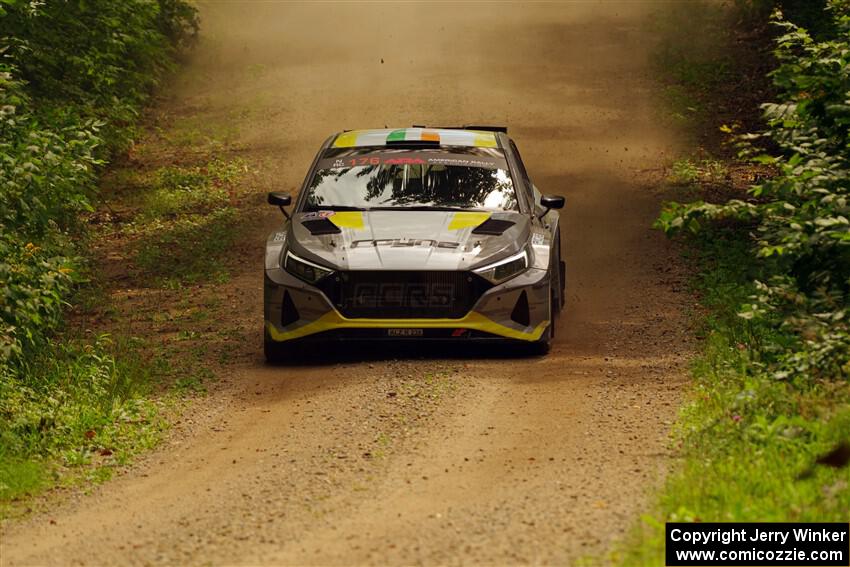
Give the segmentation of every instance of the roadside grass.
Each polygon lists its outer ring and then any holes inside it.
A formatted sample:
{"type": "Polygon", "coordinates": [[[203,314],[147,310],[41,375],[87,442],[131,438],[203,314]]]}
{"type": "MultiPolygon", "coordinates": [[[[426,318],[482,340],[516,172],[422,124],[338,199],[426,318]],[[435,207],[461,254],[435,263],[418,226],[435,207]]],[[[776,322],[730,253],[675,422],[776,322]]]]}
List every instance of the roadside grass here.
{"type": "Polygon", "coordinates": [[[114,237],[129,240],[132,253],[131,264],[135,277],[162,287],[176,288],[182,285],[208,281],[225,282],[230,275],[223,259],[238,235],[239,207],[242,195],[239,191],[239,182],[248,169],[244,161],[236,159],[227,161],[213,158],[199,165],[187,166],[167,166],[148,171],[123,172],[112,178],[112,182],[119,185],[117,199],[121,205],[133,209],[130,220],[120,225],[114,237]]]}
{"type": "Polygon", "coordinates": [[[96,292],[78,293],[89,286],[89,247],[93,241],[84,219],[98,202],[98,179],[116,156],[123,155],[140,131],[136,122],[155,86],[173,70],[178,56],[192,43],[199,24],[196,9],[181,0],[163,2],[90,0],[76,3],[1,2],[0,17],[5,32],[0,40],[0,156],[0,288],[0,515],[17,512],[28,495],[84,477],[96,482],[109,476],[111,467],[157,439],[161,421],[155,416],[158,403],[147,397],[161,368],[139,354],[129,337],[81,330],[68,323],[76,294],[91,305],[103,303],[96,292]]]}
{"type": "Polygon", "coordinates": [[[232,143],[237,137],[238,131],[234,125],[235,121],[227,124],[205,121],[197,117],[180,118],[166,130],[159,129],[158,134],[170,144],[176,147],[194,148],[200,146],[214,146],[218,149],[224,149],[228,143],[232,143]]]}
{"type": "Polygon", "coordinates": [[[688,185],[697,182],[717,184],[725,182],[729,175],[729,169],[726,164],[719,160],[715,159],[696,159],[686,158],[675,161],[672,166],[668,179],[672,183],[676,185],[688,185]]]}
{"type": "Polygon", "coordinates": [[[850,467],[836,468],[815,464],[818,458],[833,449],[850,430],[850,383],[801,379],[791,381],[769,380],[753,371],[761,362],[752,358],[756,345],[776,338],[774,329],[737,316],[742,304],[756,291],[751,281],[759,276],[759,263],[752,258],[746,227],[717,228],[689,241],[688,260],[696,270],[691,286],[706,310],[696,320],[704,344],[702,353],[693,363],[694,386],[680,416],[672,441],[682,459],[666,482],[655,507],[613,555],[613,562],[622,565],[664,565],[664,523],[670,521],[850,521],[850,467]]]}
{"type": "Polygon", "coordinates": [[[168,371],[167,363],[161,358],[150,359],[141,355],[137,339],[114,340],[106,334],[90,340],[57,337],[52,349],[35,359],[28,370],[25,384],[2,380],[0,387],[10,391],[3,392],[0,417],[0,518],[14,512],[16,501],[57,484],[71,484],[78,480],[102,481],[111,476],[111,469],[126,464],[132,456],[156,444],[166,426],[161,414],[162,405],[168,405],[168,400],[153,401],[149,396],[168,371]]]}
{"type": "MultiPolygon", "coordinates": [[[[243,124],[263,119],[259,110],[268,106],[265,94],[258,94],[253,96],[238,108],[231,109],[219,115],[211,116],[205,112],[196,110],[190,113],[178,113],[162,117],[162,124],[150,127],[148,142],[133,148],[133,155],[137,160],[147,163],[158,161],[158,158],[169,158],[168,152],[179,155],[183,159],[189,158],[196,162],[237,149],[245,149],[240,137],[243,124]]],[[[191,77],[182,76],[173,78],[176,81],[199,81],[204,79],[186,70],[183,74],[191,77]]],[[[211,104],[202,97],[197,104],[201,108],[207,108],[211,104]]]]}
{"type": "MultiPolygon", "coordinates": [[[[777,380],[762,371],[777,353],[763,347],[770,344],[781,350],[787,339],[772,321],[747,319],[739,315],[758,292],[754,280],[765,280],[772,271],[766,260],[754,256],[754,226],[730,222],[707,227],[683,240],[682,252],[692,272],[690,287],[702,307],[689,315],[703,348],[692,364],[693,385],[670,440],[678,458],[652,506],[606,561],[623,566],[664,564],[664,523],[670,521],[710,522],[715,521],[850,521],[850,467],[837,468],[818,464],[818,460],[846,440],[850,427],[850,381],[819,380],[806,375],[777,380]]],[[[674,9],[660,27],[662,51],[656,62],[659,73],[682,93],[678,100],[663,96],[662,104],[674,115],[682,114],[682,104],[689,104],[688,119],[677,124],[691,132],[695,148],[670,166],[667,191],[680,200],[685,193],[710,202],[723,202],[731,196],[747,200],[746,188],[773,171],[739,160],[720,132],[759,130],[761,116],[757,103],[772,97],[766,76],[773,62],[762,45],[771,43],[763,25],[766,2],[742,2],[725,16],[706,4],[689,5],[690,19],[674,9]],[[693,33],[716,43],[701,48],[710,52],[731,54],[731,67],[722,63],[720,73],[702,66],[705,56],[694,51],[688,38],[688,21],[728,22],[719,34],[693,33]],[[683,47],[664,51],[665,42],[683,47]]]]}
{"type": "MultiPolygon", "coordinates": [[[[196,165],[147,166],[138,162],[111,167],[101,182],[102,203],[88,218],[87,243],[93,250],[71,303],[68,323],[51,340],[51,345],[32,361],[23,379],[0,380],[0,514],[0,518],[24,515],[33,505],[32,498],[54,487],[85,487],[108,480],[137,454],[155,447],[188,400],[204,394],[216,376],[215,366],[232,362],[227,345],[240,338],[211,330],[210,322],[223,304],[215,286],[228,280],[232,248],[238,239],[248,165],[240,159],[220,159],[215,156],[222,144],[213,139],[200,149],[196,165]],[[116,288],[132,288],[129,296],[115,293],[116,288]],[[117,255],[119,260],[110,262],[107,257],[117,255]]],[[[157,146],[147,153],[158,156],[177,151],[166,138],[147,138],[140,147],[157,146]]]]}
{"type": "Polygon", "coordinates": [[[188,44],[199,23],[193,8],[179,0],[168,0],[175,13],[149,22],[147,16],[158,13],[154,2],[89,2],[67,8],[3,5],[3,22],[17,22],[26,46],[18,63],[48,82],[18,80],[19,68],[3,62],[2,108],[15,111],[16,121],[5,122],[17,154],[4,162],[15,177],[38,168],[46,175],[31,176],[2,203],[6,221],[1,244],[0,272],[13,277],[5,303],[6,322],[0,340],[0,518],[22,515],[52,499],[35,497],[56,487],[84,488],[107,479],[139,453],[156,445],[190,399],[203,394],[222,366],[235,360],[246,337],[240,328],[227,327],[224,286],[239,258],[233,251],[244,225],[247,163],[230,157],[238,142],[240,119],[257,111],[248,106],[228,116],[214,116],[200,108],[159,106],[143,113],[154,85],[165,79],[180,82],[184,74],[171,75],[173,55],[188,44]],[[46,62],[71,52],[83,71],[60,82],[46,62]],[[97,30],[76,29],[66,37],[51,32],[56,21],[79,27],[80,13],[100,24],[97,30]],[[159,25],[167,25],[169,37],[160,36],[159,25]],[[50,54],[50,58],[28,57],[33,53],[50,54]]]}
{"type": "Polygon", "coordinates": [[[221,355],[209,356],[221,340],[211,340],[205,330],[221,300],[209,296],[202,304],[188,300],[198,283],[218,284],[229,277],[226,257],[237,237],[240,199],[237,186],[247,168],[243,162],[212,160],[201,166],[169,166],[142,173],[135,170],[114,170],[106,178],[121,181],[122,192],[106,205],[130,210],[127,222],[107,223],[91,231],[92,244],[108,238],[107,250],[129,249],[125,271],[133,277],[132,287],[151,285],[171,295],[163,304],[138,306],[110,298],[112,282],[103,281],[96,265],[86,277],[91,283],[80,288],[73,302],[76,315],[29,368],[25,380],[0,381],[2,406],[0,410],[0,518],[22,514],[30,498],[52,487],[96,484],[111,478],[114,470],[129,463],[134,455],[156,446],[185,399],[203,394],[216,375],[211,366],[228,360],[221,355]],[[168,341],[151,340],[154,329],[173,328],[168,341]]]}

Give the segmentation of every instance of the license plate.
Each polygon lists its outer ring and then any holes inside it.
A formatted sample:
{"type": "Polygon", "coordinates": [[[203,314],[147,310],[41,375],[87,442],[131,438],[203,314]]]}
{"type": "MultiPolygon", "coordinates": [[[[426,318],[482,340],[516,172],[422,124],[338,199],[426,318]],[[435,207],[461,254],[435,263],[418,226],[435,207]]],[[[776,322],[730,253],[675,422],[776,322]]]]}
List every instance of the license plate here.
{"type": "Polygon", "coordinates": [[[400,328],[396,329],[387,329],[387,336],[392,337],[419,337],[423,336],[423,329],[411,328],[400,328]]]}

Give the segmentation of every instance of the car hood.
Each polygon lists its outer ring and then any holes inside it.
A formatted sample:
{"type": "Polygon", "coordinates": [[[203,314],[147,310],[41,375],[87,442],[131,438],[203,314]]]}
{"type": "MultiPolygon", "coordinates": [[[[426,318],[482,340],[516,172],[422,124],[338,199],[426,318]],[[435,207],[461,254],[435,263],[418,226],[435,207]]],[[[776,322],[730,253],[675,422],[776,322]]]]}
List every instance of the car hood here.
{"type": "Polygon", "coordinates": [[[300,213],[293,215],[289,230],[290,249],[295,253],[341,270],[464,270],[480,267],[518,252],[528,240],[530,228],[527,216],[513,212],[374,211],[334,212],[300,213]],[[500,234],[477,234],[472,231],[489,219],[513,222],[500,234]],[[337,231],[329,234],[313,234],[329,230],[337,231]],[[318,227],[309,221],[320,221],[318,227]]]}

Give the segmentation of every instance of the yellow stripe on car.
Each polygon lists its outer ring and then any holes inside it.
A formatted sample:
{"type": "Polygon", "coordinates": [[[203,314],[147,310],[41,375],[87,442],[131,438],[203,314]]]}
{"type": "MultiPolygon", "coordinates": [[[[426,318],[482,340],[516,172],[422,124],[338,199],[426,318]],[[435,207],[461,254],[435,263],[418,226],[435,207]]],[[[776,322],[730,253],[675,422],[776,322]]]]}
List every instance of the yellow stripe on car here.
{"type": "Polygon", "coordinates": [[[356,143],[357,137],[359,133],[358,131],[349,131],[341,134],[337,137],[333,145],[335,147],[341,148],[354,147],[356,143]]]}
{"type": "Polygon", "coordinates": [[[346,212],[336,212],[328,218],[333,224],[340,228],[364,229],[363,213],[359,211],[348,211],[346,212]]]}
{"type": "Polygon", "coordinates": [[[471,312],[461,319],[349,319],[344,317],[336,311],[332,310],[314,321],[287,331],[280,331],[270,323],[266,324],[270,337],[276,341],[287,341],[334,329],[381,328],[459,328],[482,331],[507,338],[526,341],[535,341],[540,339],[549,321],[543,321],[535,328],[529,332],[520,331],[495,322],[481,314],[476,312],[471,312]]]}
{"type": "Polygon", "coordinates": [[[497,147],[496,139],[494,134],[490,133],[477,133],[472,144],[476,147],[497,147]]]}
{"type": "Polygon", "coordinates": [[[448,230],[459,230],[465,228],[478,226],[490,217],[491,213],[485,212],[459,212],[454,214],[448,226],[448,230]]]}

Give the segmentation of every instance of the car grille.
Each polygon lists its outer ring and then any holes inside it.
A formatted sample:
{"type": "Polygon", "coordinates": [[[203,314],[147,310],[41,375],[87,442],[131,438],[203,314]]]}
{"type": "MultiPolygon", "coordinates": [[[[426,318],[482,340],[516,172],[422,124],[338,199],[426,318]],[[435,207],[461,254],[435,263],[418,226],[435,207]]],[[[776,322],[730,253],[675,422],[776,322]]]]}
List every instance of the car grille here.
{"type": "Polygon", "coordinates": [[[419,318],[462,318],[469,312],[477,300],[491,286],[487,281],[472,273],[457,271],[351,271],[335,273],[318,284],[343,316],[350,318],[387,318],[396,319],[419,318]]]}

